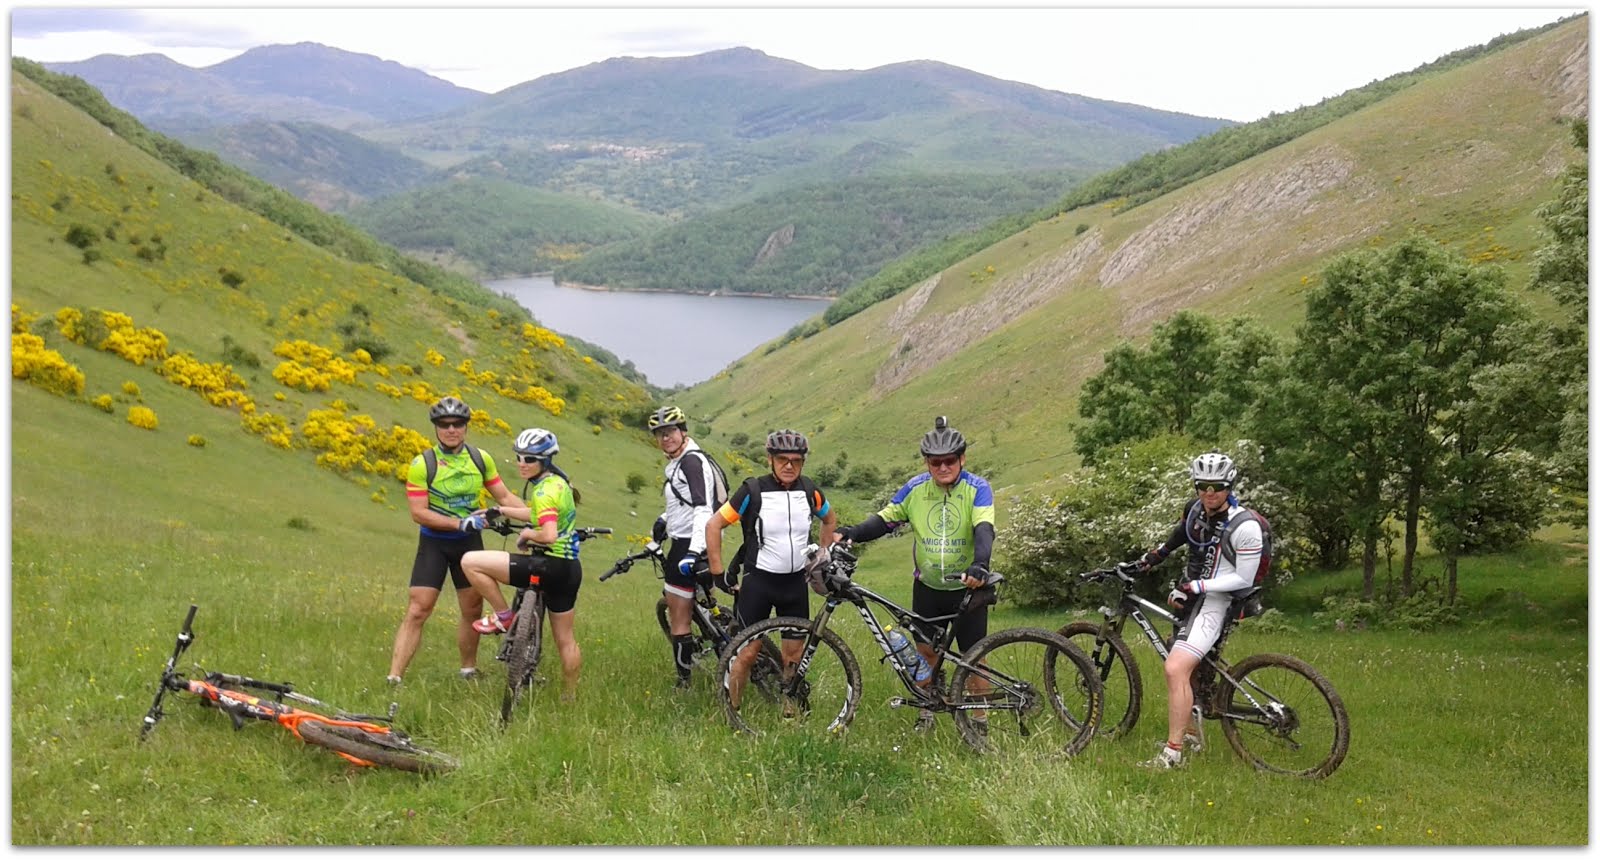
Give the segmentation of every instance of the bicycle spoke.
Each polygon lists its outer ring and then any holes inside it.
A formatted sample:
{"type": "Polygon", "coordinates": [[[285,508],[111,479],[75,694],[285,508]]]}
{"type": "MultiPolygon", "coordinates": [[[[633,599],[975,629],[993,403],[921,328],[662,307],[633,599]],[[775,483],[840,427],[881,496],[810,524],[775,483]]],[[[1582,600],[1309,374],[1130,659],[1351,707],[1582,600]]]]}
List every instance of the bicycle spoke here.
{"type": "Polygon", "coordinates": [[[772,657],[778,652],[783,632],[799,635],[808,630],[809,622],[787,619],[770,619],[745,630],[732,643],[719,668],[719,693],[734,729],[753,734],[788,732],[837,734],[843,731],[853,716],[860,695],[859,673],[852,655],[837,637],[830,633],[815,641],[815,650],[803,675],[797,674],[795,667],[781,667],[772,657]],[[732,676],[740,652],[752,661],[748,680],[738,690],[738,704],[732,700],[739,681],[732,676]]]}
{"type": "Polygon", "coordinates": [[[1240,688],[1221,680],[1221,720],[1226,738],[1237,753],[1260,769],[1316,778],[1328,775],[1342,762],[1349,740],[1348,718],[1341,701],[1325,678],[1301,660],[1281,655],[1255,655],[1240,662],[1231,672],[1240,688]]]}
{"type": "Polygon", "coordinates": [[[1044,630],[1021,628],[995,632],[972,648],[971,665],[958,669],[953,678],[951,696],[956,706],[955,721],[964,739],[978,750],[1003,754],[1024,750],[1041,753],[1070,754],[1082,749],[1094,735],[1100,715],[1099,684],[1081,653],[1073,654],[1063,639],[1044,630]]]}

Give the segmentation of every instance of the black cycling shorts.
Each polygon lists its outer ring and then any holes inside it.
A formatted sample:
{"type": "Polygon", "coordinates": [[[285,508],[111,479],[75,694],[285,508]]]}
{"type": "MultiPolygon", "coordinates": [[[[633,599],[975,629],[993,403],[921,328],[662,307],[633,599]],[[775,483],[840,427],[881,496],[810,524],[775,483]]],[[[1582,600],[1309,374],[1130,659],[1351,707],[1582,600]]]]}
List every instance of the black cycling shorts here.
{"type": "Polygon", "coordinates": [[[441,590],[447,569],[456,591],[466,591],[472,588],[461,567],[461,560],[466,552],[484,549],[481,534],[473,533],[457,539],[438,538],[425,535],[420,536],[409,587],[421,587],[441,590]]]}
{"type": "MultiPolygon", "coordinates": [[[[771,614],[809,619],[809,597],[811,593],[803,573],[777,574],[755,569],[741,578],[735,604],[735,617],[743,627],[767,619],[771,614]]],[[[804,634],[791,635],[786,633],[784,638],[802,638],[804,634]]]]}
{"type": "Polygon", "coordinates": [[[509,584],[517,588],[534,587],[541,591],[548,613],[562,613],[572,611],[575,606],[582,579],[582,569],[578,560],[561,558],[541,554],[537,555],[512,553],[509,562],[509,584]]]}
{"type": "Polygon", "coordinates": [[[689,597],[692,597],[696,585],[694,576],[681,574],[678,569],[678,562],[688,554],[689,538],[671,538],[663,562],[663,577],[666,585],[674,589],[671,593],[683,596],[680,592],[687,592],[689,597]]]}
{"type": "MultiPolygon", "coordinates": [[[[931,588],[918,579],[913,584],[912,611],[925,618],[952,614],[957,612],[963,599],[969,593],[968,589],[946,591],[931,588]]],[[[961,652],[965,653],[987,634],[988,605],[961,614],[953,622],[956,642],[961,652]]]]}

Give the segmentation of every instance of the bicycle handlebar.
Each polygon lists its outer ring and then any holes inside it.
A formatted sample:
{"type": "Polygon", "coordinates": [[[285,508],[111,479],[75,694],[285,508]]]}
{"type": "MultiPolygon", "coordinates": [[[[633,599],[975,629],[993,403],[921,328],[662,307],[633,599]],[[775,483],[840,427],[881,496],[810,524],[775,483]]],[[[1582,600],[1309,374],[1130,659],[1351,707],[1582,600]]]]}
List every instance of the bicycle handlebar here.
{"type": "Polygon", "coordinates": [[[625,572],[630,569],[634,562],[647,558],[661,559],[660,546],[656,541],[651,541],[642,550],[628,555],[619,560],[607,571],[600,576],[598,580],[603,581],[615,575],[625,572]]]}

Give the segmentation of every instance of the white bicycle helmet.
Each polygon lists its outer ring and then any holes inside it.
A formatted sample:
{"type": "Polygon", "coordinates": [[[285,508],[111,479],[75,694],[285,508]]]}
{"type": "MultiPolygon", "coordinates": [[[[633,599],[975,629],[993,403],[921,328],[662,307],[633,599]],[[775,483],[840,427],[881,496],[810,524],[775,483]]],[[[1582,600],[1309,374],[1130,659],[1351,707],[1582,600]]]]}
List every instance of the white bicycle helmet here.
{"type": "Polygon", "coordinates": [[[551,431],[541,428],[529,428],[520,432],[514,443],[514,451],[520,455],[531,455],[540,457],[547,460],[559,452],[559,445],[556,435],[551,431]]]}
{"type": "Polygon", "coordinates": [[[1193,482],[1220,482],[1232,486],[1237,476],[1237,471],[1230,457],[1214,450],[1197,456],[1191,463],[1191,477],[1193,482]]]}

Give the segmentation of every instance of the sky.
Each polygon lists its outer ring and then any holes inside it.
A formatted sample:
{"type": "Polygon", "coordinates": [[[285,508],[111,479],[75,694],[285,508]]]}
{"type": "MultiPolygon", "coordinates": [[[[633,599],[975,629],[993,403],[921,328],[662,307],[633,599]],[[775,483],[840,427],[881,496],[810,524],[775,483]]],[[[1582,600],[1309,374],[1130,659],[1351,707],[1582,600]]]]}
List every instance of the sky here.
{"type": "Polygon", "coordinates": [[[229,59],[252,47],[308,41],[391,60],[469,88],[492,93],[542,76],[619,56],[681,57],[740,45],[821,69],[863,69],[910,60],[933,60],[1057,91],[1203,116],[1245,121],[1298,108],[1518,29],[1541,25],[1585,9],[1577,5],[1466,7],[1414,4],[1404,8],[1230,5],[1227,9],[1169,3],[1160,8],[962,7],[882,2],[871,5],[685,5],[644,0],[627,6],[430,8],[426,7],[236,8],[190,6],[12,7],[12,54],[41,62],[70,62],[105,54],[160,54],[198,69],[229,59]]]}

